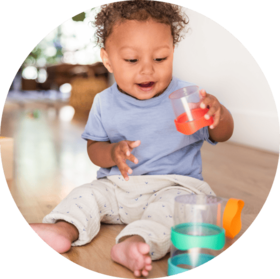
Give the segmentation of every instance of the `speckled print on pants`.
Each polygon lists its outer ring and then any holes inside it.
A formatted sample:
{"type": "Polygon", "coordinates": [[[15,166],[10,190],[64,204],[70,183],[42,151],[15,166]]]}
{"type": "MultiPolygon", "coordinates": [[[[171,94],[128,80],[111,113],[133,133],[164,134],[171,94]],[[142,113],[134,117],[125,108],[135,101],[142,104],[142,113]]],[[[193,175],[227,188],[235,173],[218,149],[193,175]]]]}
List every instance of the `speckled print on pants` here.
{"type": "Polygon", "coordinates": [[[120,233],[116,239],[116,243],[120,242],[121,238],[132,235],[140,235],[150,246],[150,253],[152,260],[160,259],[169,252],[170,246],[170,230],[173,225],[173,220],[174,200],[176,196],[184,194],[199,194],[216,195],[206,182],[190,177],[178,175],[160,175],[138,176],[130,176],[129,181],[125,181],[122,176],[116,175],[94,181],[76,188],[49,214],[43,218],[43,223],[54,223],[58,220],[64,220],[75,225],[79,232],[79,239],[72,243],[72,246],[80,246],[90,242],[98,233],[100,229],[100,223],[121,224],[128,224],[120,233]]]}

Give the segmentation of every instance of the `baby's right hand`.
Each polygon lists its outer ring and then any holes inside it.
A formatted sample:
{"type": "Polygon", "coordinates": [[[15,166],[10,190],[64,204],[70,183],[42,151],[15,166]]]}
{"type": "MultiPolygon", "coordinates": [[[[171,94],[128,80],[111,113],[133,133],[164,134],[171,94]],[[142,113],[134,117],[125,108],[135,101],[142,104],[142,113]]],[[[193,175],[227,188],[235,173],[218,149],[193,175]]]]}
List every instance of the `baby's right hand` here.
{"type": "Polygon", "coordinates": [[[122,141],[121,141],[114,145],[112,149],[111,154],[112,159],[116,164],[125,180],[128,182],[129,178],[127,174],[132,174],[132,169],[130,169],[126,163],[126,160],[130,160],[132,162],[136,164],[138,163],[138,159],[133,155],[131,153],[132,150],[140,145],[140,140],[135,141],[131,141],[126,140],[122,141]]]}

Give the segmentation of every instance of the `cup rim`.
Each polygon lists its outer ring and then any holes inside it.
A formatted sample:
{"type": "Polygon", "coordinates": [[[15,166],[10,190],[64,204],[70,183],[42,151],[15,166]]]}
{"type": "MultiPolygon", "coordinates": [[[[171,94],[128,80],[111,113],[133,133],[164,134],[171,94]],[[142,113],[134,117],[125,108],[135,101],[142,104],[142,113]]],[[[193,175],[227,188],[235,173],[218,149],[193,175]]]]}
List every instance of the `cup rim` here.
{"type": "Polygon", "coordinates": [[[216,196],[212,195],[198,194],[184,194],[186,195],[182,195],[175,197],[175,202],[179,204],[182,204],[192,206],[199,206],[203,205],[208,206],[217,206],[217,204],[221,204],[224,200],[223,198],[216,196]],[[188,203],[184,201],[182,201],[183,197],[187,197],[185,196],[200,196],[209,197],[213,197],[217,199],[215,202],[211,203],[188,203]]]}
{"type": "Polygon", "coordinates": [[[176,90],[169,95],[169,99],[173,100],[177,100],[183,98],[187,96],[189,96],[198,92],[199,92],[199,87],[195,85],[188,85],[190,86],[185,86],[176,90]],[[197,89],[197,91],[193,92],[181,97],[176,97],[177,94],[183,90],[183,88],[191,88],[189,87],[193,87],[197,89]]]}

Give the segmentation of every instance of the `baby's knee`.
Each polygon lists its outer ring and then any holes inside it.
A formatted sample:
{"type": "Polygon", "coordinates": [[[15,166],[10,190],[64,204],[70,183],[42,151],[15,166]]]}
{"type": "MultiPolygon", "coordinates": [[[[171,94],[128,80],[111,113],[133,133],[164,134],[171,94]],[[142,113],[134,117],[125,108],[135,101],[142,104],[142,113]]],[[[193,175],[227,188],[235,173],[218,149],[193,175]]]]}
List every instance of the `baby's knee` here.
{"type": "Polygon", "coordinates": [[[90,195],[94,192],[93,191],[89,184],[85,184],[85,185],[80,186],[73,189],[70,193],[71,195],[75,195],[75,196],[79,197],[83,195],[90,195]]]}

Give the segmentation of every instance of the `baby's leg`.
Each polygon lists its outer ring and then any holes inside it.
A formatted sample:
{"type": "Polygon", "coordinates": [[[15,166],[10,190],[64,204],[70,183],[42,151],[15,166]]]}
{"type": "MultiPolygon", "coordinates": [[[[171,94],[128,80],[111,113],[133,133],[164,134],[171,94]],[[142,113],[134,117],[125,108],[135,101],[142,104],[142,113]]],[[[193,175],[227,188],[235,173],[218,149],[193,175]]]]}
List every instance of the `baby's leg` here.
{"type": "Polygon", "coordinates": [[[76,188],[49,214],[43,219],[43,224],[29,224],[39,236],[48,244],[59,253],[67,252],[72,246],[79,246],[87,244],[96,236],[100,229],[100,223],[101,221],[119,224],[121,223],[119,216],[117,204],[114,193],[114,187],[112,183],[106,179],[102,179],[76,188]]]}
{"type": "Polygon", "coordinates": [[[174,175],[160,176],[150,176],[131,176],[129,182],[122,182],[121,177],[110,177],[111,180],[119,183],[119,191],[117,191],[120,210],[122,220],[128,224],[118,236],[116,240],[117,244],[112,249],[111,258],[118,263],[123,265],[133,271],[135,276],[147,276],[149,271],[152,267],[150,262],[164,257],[170,250],[171,245],[170,236],[171,228],[174,224],[173,217],[175,196],[194,193],[204,193],[212,191],[208,184],[200,180],[188,177],[174,175]]]}
{"type": "Polygon", "coordinates": [[[31,228],[52,248],[56,251],[60,253],[64,253],[70,250],[72,242],[73,242],[78,239],[79,234],[77,229],[76,228],[76,227],[69,223],[61,220],[54,224],[36,223],[30,224],[31,228]]]}
{"type": "Polygon", "coordinates": [[[174,200],[176,196],[184,194],[189,194],[189,191],[181,190],[176,189],[169,189],[161,191],[158,193],[153,194],[153,198],[149,200],[149,202],[145,204],[145,209],[141,219],[128,224],[124,229],[117,237],[117,244],[112,249],[111,256],[113,260],[125,266],[134,272],[134,276],[147,276],[149,272],[152,268],[151,261],[159,259],[165,256],[170,250],[170,233],[173,222],[174,200]]]}

